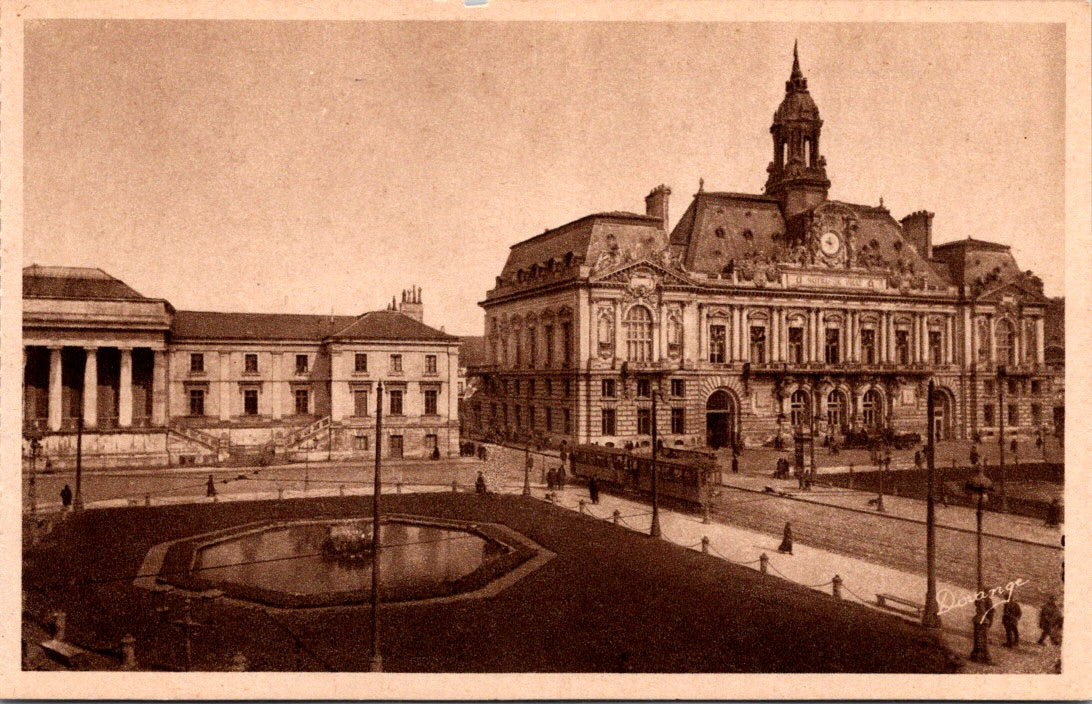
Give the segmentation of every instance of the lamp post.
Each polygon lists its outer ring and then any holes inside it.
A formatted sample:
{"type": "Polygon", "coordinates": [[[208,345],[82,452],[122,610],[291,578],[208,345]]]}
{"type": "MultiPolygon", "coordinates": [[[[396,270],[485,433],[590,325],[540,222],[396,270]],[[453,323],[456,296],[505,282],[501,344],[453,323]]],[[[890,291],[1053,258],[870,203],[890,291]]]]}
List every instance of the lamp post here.
{"type": "Polygon", "coordinates": [[[1004,442],[1005,430],[1004,387],[1007,382],[1007,367],[1002,364],[997,366],[998,410],[999,433],[998,434],[999,456],[998,483],[1001,511],[1007,511],[1007,498],[1005,482],[1005,451],[1004,442]]]}
{"type": "Polygon", "coordinates": [[[378,380],[376,399],[376,431],[374,477],[372,507],[373,517],[371,595],[371,626],[372,648],[370,672],[382,672],[382,658],[380,652],[380,616],[379,612],[380,602],[380,513],[382,434],[383,389],[382,382],[378,380]]]}
{"type": "Polygon", "coordinates": [[[658,443],[657,424],[658,426],[657,405],[659,391],[655,390],[652,394],[651,418],[651,440],[652,444],[651,461],[652,518],[650,528],[650,536],[656,538],[661,537],[658,503],[658,472],[657,463],[658,443]]]}
{"type": "Polygon", "coordinates": [[[531,496],[530,481],[530,471],[532,463],[529,447],[525,448],[525,471],[524,482],[522,492],[522,496],[531,496]]]}
{"type": "Polygon", "coordinates": [[[966,483],[964,488],[967,494],[977,496],[976,520],[976,585],[975,614],[973,622],[973,647],[970,657],[971,661],[988,664],[991,662],[988,646],[988,628],[985,623],[986,617],[985,586],[983,574],[982,550],[983,518],[984,505],[988,499],[988,494],[993,491],[993,483],[985,474],[979,466],[976,472],[966,483]]]}
{"type": "Polygon", "coordinates": [[[927,583],[922,625],[928,628],[940,628],[939,606],[937,601],[936,574],[935,519],[935,392],[935,382],[930,379],[928,387],[927,414],[927,447],[926,452],[927,474],[927,510],[926,533],[927,583]]]}
{"type": "Polygon", "coordinates": [[[75,492],[73,502],[73,511],[79,511],[83,509],[82,486],[82,438],[84,422],[84,410],[81,400],[77,421],[76,454],[75,492]]]}

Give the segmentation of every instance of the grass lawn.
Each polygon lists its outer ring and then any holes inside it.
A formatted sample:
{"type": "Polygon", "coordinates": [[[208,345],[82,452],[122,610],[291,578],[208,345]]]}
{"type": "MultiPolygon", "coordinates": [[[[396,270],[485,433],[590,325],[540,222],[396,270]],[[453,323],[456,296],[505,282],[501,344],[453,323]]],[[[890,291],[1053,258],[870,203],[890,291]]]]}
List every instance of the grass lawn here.
{"type": "MultiPolygon", "coordinates": [[[[738,566],[534,500],[514,496],[480,497],[469,494],[384,495],[383,510],[509,525],[557,555],[553,560],[493,598],[383,608],[381,648],[386,671],[457,672],[947,672],[951,657],[930,634],[905,621],[738,566]]],[[[138,658],[145,669],[176,669],[182,664],[183,636],[169,621],[181,619],[178,596],[167,597],[167,619],[158,618],[157,597],[131,584],[148,549],[156,543],[263,519],[370,514],[370,498],[350,497],[87,511],[66,521],[23,561],[27,609],[38,614],[61,608],[67,612],[69,640],[91,648],[114,649],[126,632],[136,636],[138,658]]],[[[194,669],[219,669],[238,651],[246,655],[252,670],[367,670],[371,648],[368,606],[276,611],[219,601],[197,605],[193,617],[205,624],[193,637],[194,669]]]]}

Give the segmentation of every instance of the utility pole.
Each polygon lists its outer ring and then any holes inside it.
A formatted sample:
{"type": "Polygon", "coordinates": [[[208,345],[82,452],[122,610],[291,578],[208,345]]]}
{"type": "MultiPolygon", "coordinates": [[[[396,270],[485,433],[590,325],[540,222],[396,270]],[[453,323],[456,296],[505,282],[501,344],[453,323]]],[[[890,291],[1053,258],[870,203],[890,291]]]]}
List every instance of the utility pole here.
{"type": "Polygon", "coordinates": [[[381,476],[382,436],[383,382],[377,381],[376,419],[376,436],[372,509],[373,513],[371,597],[371,622],[372,650],[370,672],[382,672],[382,660],[380,652],[380,552],[381,548],[380,537],[380,510],[381,476]]]}
{"type": "Polygon", "coordinates": [[[1007,511],[1007,498],[1005,478],[1005,437],[1004,386],[1007,382],[1007,370],[1004,364],[997,366],[998,402],[998,411],[999,431],[998,435],[999,455],[999,470],[998,477],[1000,508],[1002,512],[1007,511]]]}
{"type": "Polygon", "coordinates": [[[79,511],[83,509],[82,486],[82,437],[84,421],[84,415],[83,406],[81,400],[77,421],[76,467],[75,485],[76,483],[73,504],[73,511],[79,511]]]}
{"type": "Polygon", "coordinates": [[[658,480],[657,457],[658,452],[657,413],[657,402],[659,391],[657,390],[652,392],[652,402],[651,413],[652,417],[651,438],[652,445],[651,462],[652,515],[650,530],[650,536],[656,538],[661,537],[658,503],[658,480]]]}
{"type": "Polygon", "coordinates": [[[927,472],[927,510],[926,533],[927,584],[922,623],[926,628],[940,628],[939,606],[937,600],[936,571],[935,519],[935,382],[930,379],[928,387],[927,414],[927,448],[926,452],[927,472]]]}

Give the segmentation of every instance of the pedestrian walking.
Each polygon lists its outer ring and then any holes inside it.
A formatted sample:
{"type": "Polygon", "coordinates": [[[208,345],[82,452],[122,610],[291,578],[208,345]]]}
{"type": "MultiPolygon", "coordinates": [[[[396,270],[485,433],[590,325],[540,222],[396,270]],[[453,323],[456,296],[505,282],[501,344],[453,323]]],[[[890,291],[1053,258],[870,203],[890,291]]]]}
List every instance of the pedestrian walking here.
{"type": "Polygon", "coordinates": [[[487,494],[487,488],[485,479],[482,471],[478,471],[477,477],[475,483],[475,490],[478,495],[483,496],[487,494]]]}
{"type": "Polygon", "coordinates": [[[45,466],[44,471],[47,475],[53,472],[53,467],[51,459],[47,458],[45,462],[45,466]]]}
{"type": "Polygon", "coordinates": [[[566,476],[565,467],[562,465],[557,468],[557,472],[556,483],[558,490],[563,489],[566,481],[566,476]]]}
{"type": "Polygon", "coordinates": [[[1061,612],[1056,603],[1054,595],[1049,595],[1046,602],[1040,610],[1039,617],[1039,626],[1041,630],[1041,634],[1037,642],[1040,645],[1044,645],[1047,637],[1056,645],[1060,645],[1061,641],[1061,631],[1063,618],[1061,612]]]}
{"type": "Polygon", "coordinates": [[[737,474],[739,473],[739,461],[737,456],[733,456],[731,463],[731,469],[732,473],[737,474]]]}
{"type": "Polygon", "coordinates": [[[599,505],[599,490],[596,478],[594,476],[589,478],[588,485],[589,496],[592,504],[599,505]]]}
{"type": "Polygon", "coordinates": [[[216,487],[215,487],[213,475],[209,474],[206,487],[206,497],[212,497],[216,496],[216,487]]]}
{"type": "Polygon", "coordinates": [[[1060,501],[1058,497],[1053,497],[1047,508],[1045,525],[1052,527],[1056,527],[1060,525],[1061,521],[1061,515],[1062,511],[1060,501]]]}
{"type": "Polygon", "coordinates": [[[1016,438],[1012,438],[1010,445],[1010,451],[1015,455],[1018,451],[1018,442],[1016,438]]]}
{"type": "Polygon", "coordinates": [[[60,496],[62,503],[63,510],[68,510],[71,506],[72,503],[73,493],[69,485],[66,483],[60,491],[60,496]]]}
{"type": "Polygon", "coordinates": [[[783,539],[778,549],[779,552],[791,555],[793,547],[793,539],[792,535],[791,522],[786,522],[783,531],[783,539]]]}
{"type": "Polygon", "coordinates": [[[977,466],[979,462],[980,457],[977,446],[976,444],[972,445],[969,456],[969,459],[972,466],[977,466]]]}
{"type": "Polygon", "coordinates": [[[916,469],[920,471],[923,466],[923,459],[921,451],[917,450],[914,455],[914,462],[916,469]]]}
{"type": "Polygon", "coordinates": [[[1018,627],[1022,612],[1021,608],[1014,596],[1010,595],[1009,600],[1005,602],[1002,614],[1002,621],[1005,631],[1005,646],[1010,648],[1018,646],[1020,640],[1018,627]]]}
{"type": "Polygon", "coordinates": [[[556,471],[551,467],[547,472],[547,476],[546,478],[548,490],[552,491],[555,489],[556,481],[556,471]]]}

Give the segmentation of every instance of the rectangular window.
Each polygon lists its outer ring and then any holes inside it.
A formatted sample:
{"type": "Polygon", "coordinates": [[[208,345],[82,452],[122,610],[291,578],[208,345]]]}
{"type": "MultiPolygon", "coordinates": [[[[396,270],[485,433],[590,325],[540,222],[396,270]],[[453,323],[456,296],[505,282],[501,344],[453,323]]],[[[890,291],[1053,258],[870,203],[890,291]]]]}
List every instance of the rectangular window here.
{"type": "Polygon", "coordinates": [[[836,364],[840,362],[840,330],[829,328],[825,330],[825,361],[829,364],[836,364]]]}
{"type": "Polygon", "coordinates": [[[727,343],[727,328],[723,325],[710,325],[710,354],[709,361],[712,363],[725,363],[726,359],[727,343]]]}
{"type": "Polygon", "coordinates": [[[601,414],[601,434],[605,436],[611,436],[615,435],[616,424],[615,423],[615,409],[602,409],[601,414]]]}
{"type": "Polygon", "coordinates": [[[685,412],[683,408],[671,408],[671,433],[676,434],[685,434],[685,412]]]}
{"type": "Polygon", "coordinates": [[[929,355],[930,359],[933,364],[943,364],[942,332],[930,330],[928,333],[928,339],[929,355]]]}
{"type": "Polygon", "coordinates": [[[1042,417],[1041,406],[1038,404],[1032,404],[1030,408],[1031,420],[1032,425],[1036,426],[1041,425],[1042,421],[1042,417]]]}
{"type": "Polygon", "coordinates": [[[354,357],[354,371],[357,373],[366,373],[368,370],[368,365],[367,363],[368,357],[366,353],[356,353],[354,357]]]}
{"type": "Polygon", "coordinates": [[[402,354],[391,354],[389,360],[389,372],[397,374],[401,374],[403,369],[402,364],[402,354]]]}
{"type": "Polygon", "coordinates": [[[1019,392],[1019,381],[1011,378],[1008,382],[1008,393],[1011,395],[1017,395],[1019,392]]]}
{"type": "Polygon", "coordinates": [[[873,329],[862,329],[860,332],[860,340],[862,357],[861,361],[866,364],[876,364],[876,331],[873,329]]]}
{"type": "Polygon", "coordinates": [[[544,421],[545,425],[546,432],[553,432],[553,419],[552,408],[547,407],[544,409],[545,417],[544,421]]]}
{"type": "Polygon", "coordinates": [[[309,365],[308,355],[304,354],[297,354],[295,358],[295,368],[296,374],[304,374],[308,373],[309,365]]]}
{"type": "Polygon", "coordinates": [[[1007,406],[1008,424],[1014,426],[1019,424],[1019,417],[1018,406],[1015,404],[1011,404],[1007,406]]]}
{"type": "Polygon", "coordinates": [[[567,409],[563,409],[563,422],[564,428],[563,432],[566,434],[571,434],[572,430],[571,421],[571,416],[570,409],[566,408],[567,409]]]}
{"type": "Polygon", "coordinates": [[[391,435],[389,438],[389,457],[396,459],[402,459],[404,452],[404,444],[402,435],[391,435]]]}
{"type": "Polygon", "coordinates": [[[554,330],[553,326],[548,325],[544,327],[545,363],[547,368],[552,368],[554,361],[553,349],[554,345],[554,330]]]}
{"type": "Polygon", "coordinates": [[[425,373],[429,374],[433,374],[437,373],[437,355],[425,355],[425,373]]]}
{"type": "Polygon", "coordinates": [[[602,379],[602,398],[615,398],[615,381],[611,379],[602,379]]]}
{"type": "Polygon", "coordinates": [[[766,329],[762,326],[750,326],[750,361],[756,363],[765,363],[766,359],[766,329]]]}
{"type": "Polygon", "coordinates": [[[250,374],[258,374],[258,354],[249,353],[244,355],[244,372],[250,374]]]}
{"type": "Polygon", "coordinates": [[[521,383],[518,379],[513,382],[513,395],[519,395],[521,391],[521,383]]]}
{"type": "Polygon", "coordinates": [[[308,389],[296,389],[294,393],[295,407],[295,413],[298,415],[307,415],[310,411],[310,394],[308,389]]]}
{"type": "Polygon", "coordinates": [[[571,323],[567,322],[562,322],[562,342],[563,364],[566,367],[570,366],[571,362],[571,343],[572,337],[571,333],[572,329],[571,323]]]}
{"type": "Polygon", "coordinates": [[[647,408],[639,408],[637,411],[637,434],[642,435],[647,435],[651,434],[651,409],[647,408]]]}
{"type": "Polygon", "coordinates": [[[202,389],[189,389],[189,416],[205,416],[205,391],[202,389]]]}
{"type": "Polygon", "coordinates": [[[1033,380],[1030,382],[1031,386],[1031,392],[1033,395],[1037,395],[1041,393],[1041,380],[1033,380]]]}
{"type": "Polygon", "coordinates": [[[681,379],[672,379],[670,385],[670,389],[672,397],[685,397],[685,380],[681,379]]]}
{"type": "Polygon", "coordinates": [[[909,364],[909,331],[905,330],[895,330],[896,362],[900,364],[909,364]]]}
{"type": "Polygon", "coordinates": [[[258,415],[258,389],[244,389],[244,415],[253,416],[258,415]]]}
{"type": "Polygon", "coordinates": [[[571,381],[567,379],[563,383],[563,395],[567,398],[571,396],[571,381]]]}
{"type": "Polygon", "coordinates": [[[536,426],[537,418],[537,410],[535,406],[528,406],[528,428],[533,430],[536,426]]]}
{"type": "Polygon", "coordinates": [[[548,397],[552,396],[552,392],[553,388],[552,384],[552,380],[547,379],[545,382],[545,395],[548,397]]]}
{"type": "Polygon", "coordinates": [[[651,383],[649,379],[645,378],[638,378],[636,382],[636,393],[639,398],[649,398],[651,395],[651,383]]]}
{"type": "Polygon", "coordinates": [[[353,449],[359,452],[369,450],[369,436],[365,435],[358,435],[353,437],[353,449]]]}
{"type": "Polygon", "coordinates": [[[994,424],[994,406],[991,404],[985,404],[983,407],[983,424],[989,426],[994,424]]]}
{"type": "Polygon", "coordinates": [[[389,413],[393,416],[399,416],[403,415],[403,398],[404,392],[400,389],[392,389],[389,393],[389,413]]]}
{"type": "Polygon", "coordinates": [[[190,373],[199,373],[204,372],[204,357],[203,353],[191,353],[190,358],[190,373]]]}
{"type": "Polygon", "coordinates": [[[430,451],[438,447],[438,436],[435,434],[426,434],[424,437],[424,447],[430,451]]]}
{"type": "Polygon", "coordinates": [[[984,395],[989,396],[993,396],[996,392],[995,382],[992,380],[985,380],[983,386],[983,391],[984,395]]]}
{"type": "Polygon", "coordinates": [[[528,396],[535,397],[536,389],[536,381],[532,379],[528,381],[528,385],[527,390],[528,396]]]}
{"type": "Polygon", "coordinates": [[[357,389],[353,391],[354,403],[354,416],[363,417],[368,415],[369,402],[369,394],[368,390],[362,389],[357,389]]]}
{"type": "Polygon", "coordinates": [[[522,428],[523,423],[522,414],[522,407],[516,404],[513,409],[514,411],[514,425],[516,429],[522,428]]]}
{"type": "Polygon", "coordinates": [[[804,360],[804,329],[801,327],[790,327],[788,330],[788,360],[790,363],[801,364],[804,360]]]}
{"type": "Polygon", "coordinates": [[[437,409],[438,391],[434,389],[426,389],[424,392],[424,413],[427,415],[437,415],[437,409]]]}

